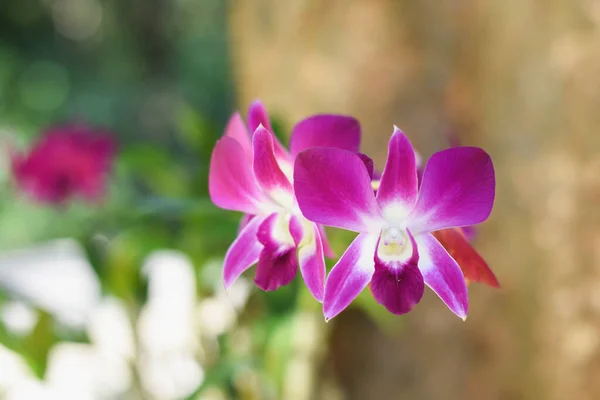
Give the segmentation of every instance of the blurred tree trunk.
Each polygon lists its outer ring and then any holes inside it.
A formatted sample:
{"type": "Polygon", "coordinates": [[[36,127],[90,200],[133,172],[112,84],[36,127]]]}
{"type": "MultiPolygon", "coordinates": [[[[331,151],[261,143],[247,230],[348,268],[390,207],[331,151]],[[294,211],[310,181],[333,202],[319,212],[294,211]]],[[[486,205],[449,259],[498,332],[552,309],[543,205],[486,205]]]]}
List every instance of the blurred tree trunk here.
{"type": "Polygon", "coordinates": [[[445,134],[456,132],[464,144],[482,146],[491,153],[497,171],[497,196],[494,214],[482,228],[476,245],[497,273],[503,288],[499,291],[477,286],[470,287],[471,311],[466,324],[455,318],[431,292],[406,319],[405,329],[394,337],[385,336],[360,313],[349,311],[336,318],[332,334],[332,364],[347,399],[384,398],[429,399],[600,399],[600,268],[600,158],[600,112],[600,4],[583,0],[500,2],[489,0],[402,1],[382,0],[323,1],[309,0],[239,0],[232,2],[230,20],[234,66],[242,107],[259,96],[276,115],[284,115],[290,122],[314,112],[340,112],[358,116],[364,128],[363,148],[382,167],[393,123],[401,127],[425,155],[446,146],[445,134]]]}

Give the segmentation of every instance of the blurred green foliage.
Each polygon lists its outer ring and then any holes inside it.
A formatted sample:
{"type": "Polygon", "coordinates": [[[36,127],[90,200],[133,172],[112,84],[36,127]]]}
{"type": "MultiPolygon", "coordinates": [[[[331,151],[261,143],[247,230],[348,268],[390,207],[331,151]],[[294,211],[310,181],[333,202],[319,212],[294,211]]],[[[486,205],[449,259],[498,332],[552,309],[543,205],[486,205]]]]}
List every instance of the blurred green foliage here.
{"type": "MultiPolygon", "coordinates": [[[[235,94],[230,75],[225,18],[226,2],[218,0],[181,0],[169,2],[157,0],[85,0],[80,3],[92,8],[69,14],[57,1],[13,0],[0,2],[0,141],[16,148],[26,148],[45,127],[67,121],[81,121],[104,127],[119,139],[119,152],[105,200],[94,208],[76,201],[58,209],[33,203],[17,193],[6,168],[0,175],[0,252],[63,237],[75,238],[83,245],[101,283],[103,293],[123,299],[134,320],[145,300],[146,284],[139,271],[144,259],[155,249],[176,248],[189,256],[197,269],[199,298],[211,295],[220,277],[220,269],[203,271],[201,267],[216,259],[219,263],[236,234],[240,215],[217,209],[207,197],[208,164],[212,148],[234,106],[235,94]]],[[[243,396],[235,377],[250,370],[259,375],[262,384],[260,398],[273,398],[282,387],[286,366],[294,350],[291,341],[295,314],[304,310],[320,315],[320,307],[297,278],[290,286],[272,293],[259,293],[256,289],[239,323],[251,330],[251,354],[236,354],[233,336],[224,335],[219,341],[221,352],[216,360],[208,360],[205,383],[191,398],[206,388],[219,387],[234,398],[243,396]]],[[[0,342],[23,356],[38,376],[43,377],[48,350],[59,340],[86,340],[84,334],[60,330],[47,312],[36,310],[40,317],[34,330],[24,337],[13,336],[0,321],[0,342]]],[[[366,293],[358,302],[384,326],[397,327],[399,319],[391,316],[366,293]]],[[[352,234],[337,231],[329,235],[339,255],[352,239],[352,234]]],[[[289,121],[274,121],[276,133],[288,132],[289,121]]],[[[10,297],[0,289],[0,307],[10,297]]]]}

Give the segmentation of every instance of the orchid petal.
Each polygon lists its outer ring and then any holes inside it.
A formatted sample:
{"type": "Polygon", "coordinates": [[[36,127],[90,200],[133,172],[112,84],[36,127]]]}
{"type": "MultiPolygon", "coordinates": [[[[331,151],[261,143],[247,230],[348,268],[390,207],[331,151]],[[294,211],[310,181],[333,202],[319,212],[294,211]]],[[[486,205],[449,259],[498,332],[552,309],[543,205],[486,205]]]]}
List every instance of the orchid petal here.
{"type": "Polygon", "coordinates": [[[296,247],[292,235],[289,230],[289,223],[283,215],[277,213],[273,213],[265,219],[258,229],[257,236],[258,240],[264,247],[260,253],[254,282],[260,288],[265,291],[272,291],[290,283],[294,278],[297,272],[298,266],[298,262],[296,252],[296,247]]]}
{"type": "Polygon", "coordinates": [[[230,210],[239,211],[250,214],[259,214],[259,204],[265,200],[264,197],[252,172],[251,164],[241,161],[247,159],[241,146],[237,141],[229,137],[225,136],[220,139],[216,144],[211,157],[209,179],[209,192],[212,202],[219,207],[230,210]]]}
{"type": "Polygon", "coordinates": [[[289,232],[294,242],[295,246],[299,246],[305,234],[300,217],[294,216],[296,215],[291,215],[289,221],[289,232]]]}
{"type": "Polygon", "coordinates": [[[296,124],[292,131],[290,142],[290,151],[293,158],[303,150],[313,147],[326,147],[343,149],[354,152],[358,152],[360,143],[360,125],[358,121],[351,117],[339,115],[316,115],[305,119],[296,124]]]}
{"type": "Polygon", "coordinates": [[[223,273],[224,284],[227,289],[235,282],[240,275],[258,261],[263,245],[257,240],[257,233],[260,226],[264,222],[264,217],[254,217],[249,221],[241,231],[236,239],[229,248],[225,256],[224,262],[223,273]]]}
{"type": "Polygon", "coordinates": [[[254,215],[250,214],[243,214],[242,218],[240,219],[240,223],[238,227],[238,234],[240,234],[240,233],[244,228],[254,217],[254,215]]]}
{"type": "Polygon", "coordinates": [[[448,307],[451,311],[464,320],[466,318],[468,310],[468,295],[465,280],[462,272],[459,266],[443,247],[432,235],[427,233],[415,236],[415,240],[419,250],[419,259],[418,266],[423,276],[425,282],[440,298],[448,307]]]}
{"type": "Polygon", "coordinates": [[[254,155],[254,173],[262,189],[269,194],[272,198],[281,203],[293,203],[293,191],[292,186],[288,179],[281,169],[276,158],[274,151],[274,146],[273,135],[261,125],[255,131],[253,137],[254,155]]]}
{"type": "Polygon", "coordinates": [[[248,109],[247,121],[250,132],[254,132],[262,124],[268,131],[273,132],[269,116],[265,107],[263,103],[259,100],[254,100],[250,105],[248,109]]]}
{"type": "Polygon", "coordinates": [[[431,157],[426,165],[417,203],[410,216],[409,228],[416,234],[434,231],[446,228],[473,225],[485,221],[491,212],[495,195],[495,181],[493,164],[488,154],[479,148],[471,147],[457,147],[438,152],[431,157]]]}
{"type": "Polygon", "coordinates": [[[327,236],[324,227],[321,225],[317,224],[319,230],[319,234],[321,238],[322,242],[324,256],[329,258],[333,258],[335,257],[335,253],[331,247],[327,238],[327,236]]]}
{"type": "Polygon", "coordinates": [[[374,272],[374,255],[376,248],[378,236],[361,232],[353,241],[337,263],[330,272],[326,281],[324,298],[323,302],[325,319],[328,320],[336,316],[350,304],[370,282],[374,272]]]}
{"type": "Polygon", "coordinates": [[[365,154],[361,153],[356,154],[360,157],[364,164],[366,168],[370,178],[372,181],[374,174],[374,163],[372,159],[365,154]]]}
{"type": "Polygon", "coordinates": [[[416,202],[418,191],[415,152],[408,138],[402,131],[395,127],[394,132],[390,140],[387,159],[377,192],[377,200],[387,220],[400,220],[406,217],[416,202]]]}
{"type": "Polygon", "coordinates": [[[299,247],[298,252],[299,266],[304,282],[311,293],[317,301],[322,302],[323,298],[325,277],[326,272],[323,253],[323,247],[319,231],[317,224],[309,224],[312,233],[306,232],[311,237],[307,242],[299,247]]]}
{"type": "Polygon", "coordinates": [[[460,228],[461,231],[464,235],[466,239],[470,242],[474,240],[477,234],[477,227],[473,226],[464,226],[460,228]]]}
{"type": "Polygon", "coordinates": [[[382,219],[381,214],[371,187],[371,181],[363,161],[354,153],[344,150],[328,148],[311,148],[300,153],[296,158],[294,169],[294,184],[296,197],[300,208],[305,217],[314,222],[360,232],[366,232],[379,230],[382,219]]]}
{"type": "MultiPolygon", "coordinates": [[[[262,124],[265,129],[274,134],[274,131],[271,124],[270,119],[264,104],[261,101],[257,100],[250,104],[247,118],[248,126],[251,132],[255,132],[258,127],[262,124]]],[[[276,137],[274,139],[274,150],[277,158],[280,162],[284,161],[290,163],[291,161],[290,155],[276,137]]]]}
{"type": "Polygon", "coordinates": [[[231,116],[226,126],[224,135],[233,139],[237,141],[244,151],[249,160],[253,160],[253,149],[249,133],[245,124],[240,114],[237,112],[231,116]]]}
{"type": "Polygon", "coordinates": [[[478,252],[471,246],[466,236],[461,228],[451,228],[433,232],[432,234],[446,250],[449,254],[458,264],[462,271],[467,283],[472,282],[484,283],[492,287],[500,287],[499,282],[488,265],[478,252]]]}

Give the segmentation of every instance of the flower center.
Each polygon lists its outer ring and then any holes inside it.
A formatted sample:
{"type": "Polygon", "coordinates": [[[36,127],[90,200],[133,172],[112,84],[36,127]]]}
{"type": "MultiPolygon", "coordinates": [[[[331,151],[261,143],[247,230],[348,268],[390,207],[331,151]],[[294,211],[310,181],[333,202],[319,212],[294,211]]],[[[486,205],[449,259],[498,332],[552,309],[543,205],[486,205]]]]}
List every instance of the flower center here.
{"type": "Polygon", "coordinates": [[[269,195],[273,202],[283,209],[289,212],[293,210],[294,201],[293,194],[285,190],[281,189],[277,189],[270,192],[269,195]]]}
{"type": "Polygon", "coordinates": [[[404,261],[410,258],[413,253],[413,247],[411,239],[407,230],[396,226],[392,226],[382,230],[378,248],[378,256],[384,260],[389,261],[404,261]]]}

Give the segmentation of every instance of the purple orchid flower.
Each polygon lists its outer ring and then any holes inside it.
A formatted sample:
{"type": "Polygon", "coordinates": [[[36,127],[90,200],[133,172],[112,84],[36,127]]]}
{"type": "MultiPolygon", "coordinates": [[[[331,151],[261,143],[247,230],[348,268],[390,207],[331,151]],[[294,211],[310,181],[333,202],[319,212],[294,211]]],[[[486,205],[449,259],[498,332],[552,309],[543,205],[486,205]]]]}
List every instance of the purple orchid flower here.
{"type": "Polygon", "coordinates": [[[311,147],[334,147],[357,153],[360,142],[360,125],[354,118],[336,115],[316,115],[303,120],[296,124],[292,131],[289,153],[274,136],[267,113],[262,103],[255,101],[249,108],[247,129],[239,113],[234,114],[227,125],[224,136],[216,143],[211,159],[209,179],[209,193],[214,204],[222,208],[245,213],[237,237],[225,255],[223,273],[224,283],[227,289],[246,270],[257,263],[255,282],[258,287],[266,291],[274,290],[291,282],[299,269],[308,289],[319,302],[323,299],[325,275],[324,255],[333,256],[322,227],[305,219],[297,205],[292,183],[294,159],[299,152],[311,147]]]}
{"type": "Polygon", "coordinates": [[[430,232],[446,228],[474,225],[486,220],[491,211],[495,195],[495,182],[493,166],[490,158],[482,149],[471,147],[452,148],[434,154],[427,162],[420,187],[418,181],[414,149],[405,134],[396,127],[389,143],[388,156],[376,195],[365,165],[357,155],[344,150],[319,148],[307,149],[296,157],[294,172],[294,184],[297,200],[304,216],[314,222],[360,232],[327,277],[323,303],[325,319],[333,318],[348,306],[357,295],[370,283],[374,298],[391,312],[399,315],[409,312],[422,297],[426,283],[456,315],[465,319],[468,311],[468,294],[463,274],[456,262],[430,232]]]}
{"type": "MultiPolygon", "coordinates": [[[[465,226],[439,230],[431,233],[448,252],[451,256],[459,265],[464,275],[467,286],[472,282],[482,283],[495,288],[501,287],[493,272],[481,255],[475,250],[471,244],[476,235],[476,226],[465,226]]],[[[423,173],[423,164],[422,159],[419,153],[415,151],[416,165],[419,186],[422,179],[423,173]]],[[[375,195],[380,184],[381,173],[377,171],[372,174],[372,185],[375,195]]],[[[460,147],[454,134],[450,143],[452,147],[460,147]]]]}

